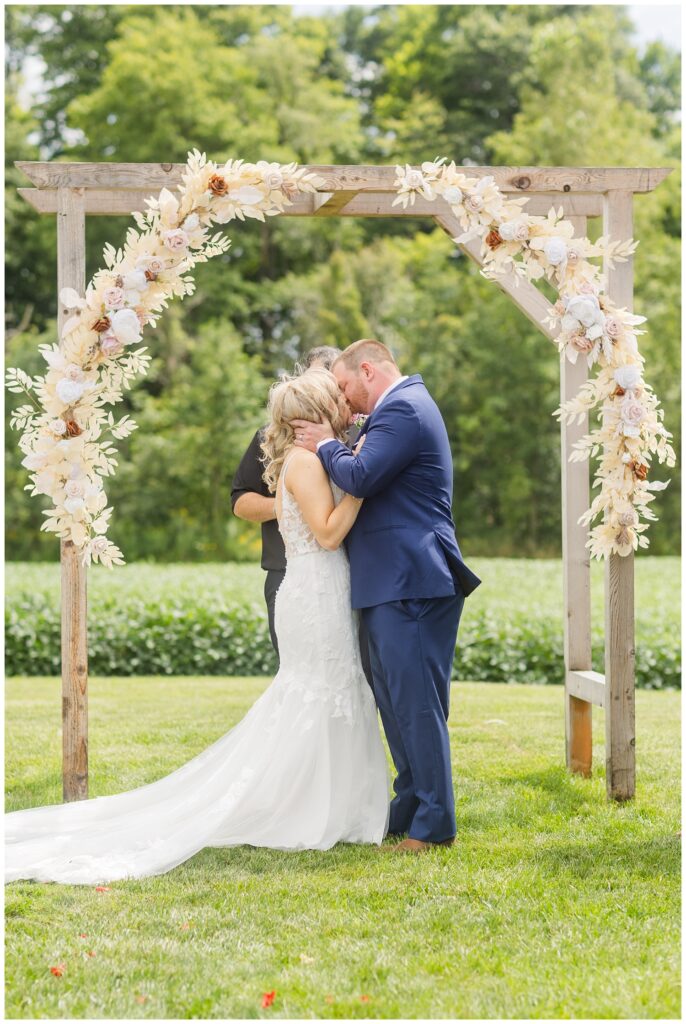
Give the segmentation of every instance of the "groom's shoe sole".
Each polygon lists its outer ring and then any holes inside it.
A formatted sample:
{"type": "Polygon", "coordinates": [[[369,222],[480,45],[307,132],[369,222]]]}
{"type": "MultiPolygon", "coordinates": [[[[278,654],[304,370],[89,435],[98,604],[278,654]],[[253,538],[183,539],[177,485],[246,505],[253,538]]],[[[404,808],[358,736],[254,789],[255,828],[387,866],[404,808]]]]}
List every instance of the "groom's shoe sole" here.
{"type": "Polygon", "coordinates": [[[439,846],[454,846],[455,836],[445,840],[436,842],[426,842],[410,838],[403,841],[392,848],[392,852],[407,854],[418,854],[425,853],[439,846]]]}

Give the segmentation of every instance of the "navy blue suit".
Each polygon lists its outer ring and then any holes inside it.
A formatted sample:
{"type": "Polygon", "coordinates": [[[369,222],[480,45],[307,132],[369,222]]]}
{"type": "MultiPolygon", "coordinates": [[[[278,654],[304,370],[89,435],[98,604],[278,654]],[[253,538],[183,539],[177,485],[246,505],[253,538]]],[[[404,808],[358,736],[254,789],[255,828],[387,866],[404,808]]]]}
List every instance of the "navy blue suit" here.
{"type": "Polygon", "coordinates": [[[352,605],[361,611],[369,635],[374,691],[396,770],[395,796],[391,804],[389,831],[436,843],[456,834],[447,721],[451,671],[458,625],[465,597],[481,582],[464,563],[457,543],[451,511],[452,491],[452,460],[447,433],[440,412],[418,374],[397,385],[369,417],[363,430],[367,437],[359,455],[353,455],[343,444],[334,441],[321,445],[317,453],[332,480],[346,492],[365,499],[356,522],[345,541],[351,566],[352,605]]]}

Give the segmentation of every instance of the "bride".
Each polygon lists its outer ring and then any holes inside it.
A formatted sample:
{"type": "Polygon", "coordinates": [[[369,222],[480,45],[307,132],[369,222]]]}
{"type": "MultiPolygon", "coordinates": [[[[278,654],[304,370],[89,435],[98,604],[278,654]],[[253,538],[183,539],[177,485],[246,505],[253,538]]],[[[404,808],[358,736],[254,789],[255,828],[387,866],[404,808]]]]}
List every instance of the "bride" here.
{"type": "Polygon", "coordinates": [[[89,884],[162,874],[205,848],[246,844],[283,850],[328,849],[338,842],[380,844],[387,830],[389,803],[388,773],[374,699],[362,669],[350,596],[349,566],[342,542],[354,523],[362,503],[331,484],[317,456],[294,446],[292,419],[329,420],[339,437],[345,434],[350,414],[333,375],[325,369],[309,369],[302,376],[275,384],[270,393],[270,423],[264,439],[265,479],[275,496],[277,516],[287,555],[287,572],[276,597],[275,618],[281,661],[278,675],[238,725],[197,756],[161,780],[129,792],[71,803],[23,810],[5,815],[6,882],[20,879],[89,884]]]}

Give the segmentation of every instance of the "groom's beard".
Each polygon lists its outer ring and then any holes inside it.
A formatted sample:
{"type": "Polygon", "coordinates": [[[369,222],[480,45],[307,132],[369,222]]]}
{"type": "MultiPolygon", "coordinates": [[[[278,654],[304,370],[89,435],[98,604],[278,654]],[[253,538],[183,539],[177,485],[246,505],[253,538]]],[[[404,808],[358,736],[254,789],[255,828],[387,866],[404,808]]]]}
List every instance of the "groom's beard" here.
{"type": "Polygon", "coordinates": [[[361,413],[366,415],[371,411],[369,408],[369,396],[361,380],[356,380],[352,389],[348,388],[346,395],[346,399],[353,415],[361,413]]]}

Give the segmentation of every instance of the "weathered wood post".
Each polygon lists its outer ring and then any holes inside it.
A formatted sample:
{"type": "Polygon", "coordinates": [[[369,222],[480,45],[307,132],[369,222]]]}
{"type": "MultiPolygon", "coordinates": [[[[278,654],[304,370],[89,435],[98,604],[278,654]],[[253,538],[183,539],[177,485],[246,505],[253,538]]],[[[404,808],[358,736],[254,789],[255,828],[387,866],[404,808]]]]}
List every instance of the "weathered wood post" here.
{"type": "MultiPolygon", "coordinates": [[[[606,786],[608,797],[617,800],[631,799],[635,793],[635,718],[634,559],[633,553],[624,557],[614,554],[607,560],[605,568],[605,668],[606,690],[605,719],[606,749],[606,786]]],[[[632,238],[633,226],[632,208],[633,198],[631,190],[610,190],[605,194],[603,208],[603,233],[616,241],[632,238]]],[[[633,259],[605,269],[608,296],[618,307],[633,311],[633,259]]]]}
{"type": "MultiPolygon", "coordinates": [[[[87,653],[87,570],[82,566],[74,542],[61,540],[61,642],[63,765],[63,801],[85,799],[88,795],[88,728],[87,695],[88,668],[87,653]]],[[[59,187],[57,193],[58,295],[61,288],[72,287],[82,296],[85,291],[85,201],[83,189],[59,187]]],[[[58,331],[60,336],[67,315],[58,300],[58,331]]]]}
{"type": "MultiPolygon", "coordinates": [[[[592,703],[574,693],[576,678],[571,673],[590,671],[592,666],[591,624],[590,554],[586,546],[587,528],[579,525],[578,520],[590,505],[589,462],[568,462],[574,443],[588,433],[588,415],[580,422],[561,426],[562,537],[565,687],[564,697],[565,709],[566,766],[570,771],[590,777],[592,769],[592,703]]],[[[581,353],[574,365],[564,356],[561,361],[560,395],[562,403],[575,397],[588,377],[588,363],[581,353]]],[[[575,237],[586,237],[586,216],[567,217],[573,224],[575,237]]]]}

